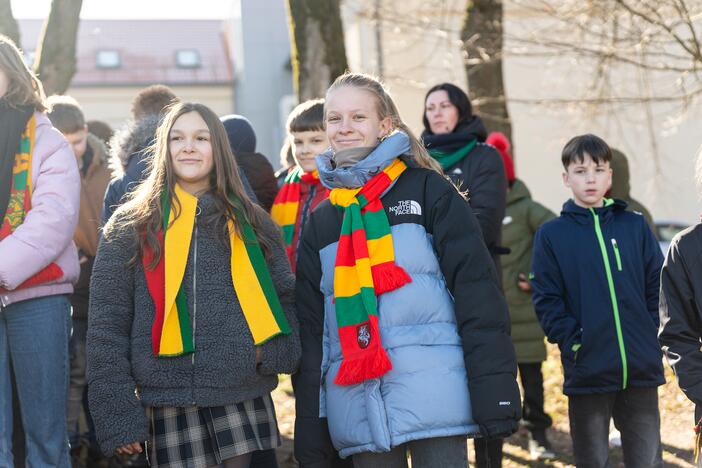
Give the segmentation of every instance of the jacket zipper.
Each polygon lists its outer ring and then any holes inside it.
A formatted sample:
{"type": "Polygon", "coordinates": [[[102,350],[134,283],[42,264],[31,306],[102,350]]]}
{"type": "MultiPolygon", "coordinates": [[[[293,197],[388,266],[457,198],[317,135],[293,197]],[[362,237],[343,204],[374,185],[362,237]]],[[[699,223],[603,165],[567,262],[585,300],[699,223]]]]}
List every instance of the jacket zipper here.
{"type": "Polygon", "coordinates": [[[196,214],[194,234],[193,270],[193,329],[192,333],[193,347],[193,351],[191,355],[191,361],[193,369],[192,378],[193,406],[196,404],[194,392],[195,392],[195,352],[196,348],[195,346],[197,310],[197,262],[198,240],[198,228],[197,217],[200,212],[199,205],[196,209],[196,214]]]}
{"type": "Polygon", "coordinates": [[[620,254],[618,247],[618,245],[616,239],[612,238],[611,241],[615,255],[618,271],[622,272],[622,266],[620,254]]]}
{"type": "Polygon", "coordinates": [[[599,217],[596,213],[593,208],[589,208],[594,218],[596,235],[599,243],[604,263],[605,269],[610,295],[612,305],[619,348],[622,364],[622,371],[623,377],[622,389],[626,389],[627,385],[628,375],[627,360],[623,337],[618,305],[609,258],[600,225],[599,217]]]}

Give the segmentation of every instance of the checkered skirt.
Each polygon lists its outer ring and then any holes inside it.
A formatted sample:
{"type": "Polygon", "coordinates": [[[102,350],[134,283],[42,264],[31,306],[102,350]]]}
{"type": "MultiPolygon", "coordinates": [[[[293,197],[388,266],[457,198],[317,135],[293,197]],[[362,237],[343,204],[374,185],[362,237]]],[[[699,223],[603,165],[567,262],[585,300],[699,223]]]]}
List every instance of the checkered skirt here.
{"type": "Polygon", "coordinates": [[[245,402],[216,407],[150,407],[151,441],[147,451],[151,467],[186,468],[202,468],[220,464],[224,460],[254,451],[275,448],[281,444],[275,413],[274,405],[270,395],[266,395],[245,402]]]}

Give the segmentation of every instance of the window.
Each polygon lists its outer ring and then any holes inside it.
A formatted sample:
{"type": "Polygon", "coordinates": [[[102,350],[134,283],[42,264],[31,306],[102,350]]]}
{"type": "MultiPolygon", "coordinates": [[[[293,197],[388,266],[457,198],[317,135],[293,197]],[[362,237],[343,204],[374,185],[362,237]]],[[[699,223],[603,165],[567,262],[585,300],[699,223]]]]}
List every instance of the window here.
{"type": "Polygon", "coordinates": [[[121,58],[118,50],[101,50],[97,52],[96,61],[97,67],[100,68],[110,69],[119,68],[121,65],[121,58]]]}
{"type": "Polygon", "coordinates": [[[186,49],[182,50],[176,50],[176,64],[178,68],[198,68],[201,66],[201,62],[200,55],[198,51],[193,49],[186,49]]]}

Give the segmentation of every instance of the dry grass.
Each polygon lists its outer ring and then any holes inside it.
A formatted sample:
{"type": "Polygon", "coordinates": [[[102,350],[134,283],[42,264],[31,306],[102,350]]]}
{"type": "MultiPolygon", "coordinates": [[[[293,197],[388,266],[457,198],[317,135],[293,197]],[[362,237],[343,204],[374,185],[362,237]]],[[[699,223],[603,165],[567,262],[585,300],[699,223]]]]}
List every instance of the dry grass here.
{"type": "MultiPolygon", "coordinates": [[[[546,463],[537,462],[530,459],[527,444],[526,434],[520,431],[505,442],[503,466],[507,468],[526,467],[571,467],[573,463],[567,411],[567,399],[562,392],[563,378],[558,349],[554,346],[549,345],[548,358],[543,367],[546,405],[546,411],[553,417],[554,427],[547,432],[557,454],[557,459],[546,463]]],[[[674,467],[691,467],[694,436],[692,431],[694,408],[679,389],[670,369],[666,367],[666,375],[667,383],[659,388],[659,402],[661,414],[661,433],[663,445],[665,466],[674,467]]],[[[292,442],[294,427],[294,398],[288,377],[281,379],[281,384],[273,393],[280,429],[284,439],[283,447],[277,452],[282,468],[297,467],[292,456],[292,442]]],[[[612,449],[611,456],[614,466],[623,466],[621,449],[612,449]]]]}

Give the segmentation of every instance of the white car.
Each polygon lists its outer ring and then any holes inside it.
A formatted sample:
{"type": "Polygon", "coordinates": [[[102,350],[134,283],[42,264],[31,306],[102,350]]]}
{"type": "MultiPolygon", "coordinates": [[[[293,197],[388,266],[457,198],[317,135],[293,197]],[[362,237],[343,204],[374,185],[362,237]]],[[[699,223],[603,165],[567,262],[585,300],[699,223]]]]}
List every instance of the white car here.
{"type": "Polygon", "coordinates": [[[664,255],[665,255],[672,240],[679,232],[689,227],[688,223],[680,221],[662,220],[654,220],[656,231],[655,233],[659,241],[660,246],[664,255]]]}

